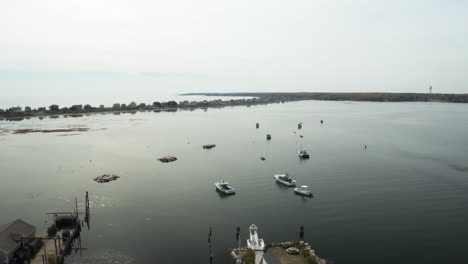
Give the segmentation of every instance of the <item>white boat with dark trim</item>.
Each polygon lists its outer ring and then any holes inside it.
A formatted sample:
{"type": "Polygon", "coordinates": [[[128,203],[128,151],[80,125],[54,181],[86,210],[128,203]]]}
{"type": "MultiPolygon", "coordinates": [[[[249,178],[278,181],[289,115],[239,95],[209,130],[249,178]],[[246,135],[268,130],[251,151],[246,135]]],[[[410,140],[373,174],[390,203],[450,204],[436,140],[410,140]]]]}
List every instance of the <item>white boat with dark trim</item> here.
{"type": "Polygon", "coordinates": [[[272,176],[276,179],[276,181],[287,186],[292,187],[296,185],[296,181],[290,178],[288,174],[278,174],[280,175],[276,175],[272,176]]]}
{"type": "Polygon", "coordinates": [[[308,186],[304,185],[303,185],[299,188],[294,188],[295,193],[301,195],[305,196],[309,196],[309,197],[313,196],[313,194],[309,189],[308,191],[308,186]]]}
{"type": "Polygon", "coordinates": [[[308,151],[304,148],[301,147],[298,152],[299,157],[303,159],[309,159],[310,156],[309,155],[308,151]]]}
{"type": "Polygon", "coordinates": [[[235,189],[230,186],[229,183],[223,180],[220,182],[215,182],[215,186],[217,190],[226,194],[235,194],[235,189]]]}

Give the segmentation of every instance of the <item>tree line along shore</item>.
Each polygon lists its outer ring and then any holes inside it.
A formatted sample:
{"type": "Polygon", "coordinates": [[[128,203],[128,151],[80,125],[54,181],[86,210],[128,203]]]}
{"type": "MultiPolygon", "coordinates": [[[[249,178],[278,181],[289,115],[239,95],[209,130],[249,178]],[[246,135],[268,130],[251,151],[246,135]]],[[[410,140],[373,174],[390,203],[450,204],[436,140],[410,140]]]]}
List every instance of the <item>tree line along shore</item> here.
{"type": "Polygon", "coordinates": [[[319,100],[342,101],[360,101],[383,102],[439,102],[462,103],[468,103],[468,94],[453,94],[431,93],[342,93],[308,92],[302,92],[288,93],[279,92],[275,93],[189,93],[184,95],[215,96],[232,96],[267,98],[287,98],[287,100],[319,100]]]}
{"type": "Polygon", "coordinates": [[[11,107],[7,109],[0,109],[0,120],[6,120],[15,121],[33,117],[37,117],[41,118],[49,115],[52,118],[57,118],[61,116],[80,116],[84,114],[101,113],[117,113],[126,112],[149,111],[153,111],[157,112],[164,111],[176,111],[179,109],[191,109],[215,107],[236,106],[246,106],[279,102],[279,98],[252,98],[246,99],[219,100],[187,101],[178,102],[174,101],[162,102],[155,102],[151,104],[142,103],[138,104],[134,102],[127,104],[114,103],[110,108],[103,105],[96,107],[88,104],[84,105],[80,104],[67,107],[61,107],[56,104],[51,105],[48,107],[42,107],[34,108],[27,106],[23,108],[20,106],[11,107]]]}

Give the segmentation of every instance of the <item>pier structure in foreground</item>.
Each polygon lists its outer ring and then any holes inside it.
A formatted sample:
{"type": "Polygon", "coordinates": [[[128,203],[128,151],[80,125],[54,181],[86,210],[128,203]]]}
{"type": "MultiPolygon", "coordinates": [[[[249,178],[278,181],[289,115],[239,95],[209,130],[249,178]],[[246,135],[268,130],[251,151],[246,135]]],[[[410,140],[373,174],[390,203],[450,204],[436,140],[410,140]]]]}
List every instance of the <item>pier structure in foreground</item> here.
{"type": "Polygon", "coordinates": [[[80,252],[87,249],[81,247],[81,229],[85,222],[89,229],[90,213],[90,205],[88,192],[86,192],[85,212],[79,212],[77,198],[75,198],[75,210],[68,212],[50,212],[45,214],[53,216],[53,222],[47,229],[47,235],[40,235],[36,233],[36,227],[20,219],[18,219],[0,228],[0,264],[21,264],[25,263],[32,264],[63,264],[65,261],[65,257],[71,253],[73,249],[80,252]],[[84,214],[84,223],[78,216],[84,214]]]}
{"type": "Polygon", "coordinates": [[[263,240],[258,237],[258,231],[257,233],[258,228],[253,224],[249,227],[250,235],[250,239],[247,239],[247,247],[255,252],[255,264],[267,264],[266,260],[265,260],[263,255],[265,247],[265,244],[263,240]]]}
{"type": "MultiPolygon", "coordinates": [[[[299,263],[309,263],[328,264],[327,260],[321,258],[315,254],[315,250],[307,243],[302,240],[304,237],[304,227],[301,225],[299,236],[301,241],[294,241],[265,244],[264,240],[259,238],[258,233],[258,229],[253,223],[249,229],[249,239],[247,239],[247,246],[234,249],[231,251],[231,255],[234,259],[236,264],[276,264],[299,263]]],[[[236,230],[236,238],[238,238],[240,233],[239,229],[236,230]]]]}

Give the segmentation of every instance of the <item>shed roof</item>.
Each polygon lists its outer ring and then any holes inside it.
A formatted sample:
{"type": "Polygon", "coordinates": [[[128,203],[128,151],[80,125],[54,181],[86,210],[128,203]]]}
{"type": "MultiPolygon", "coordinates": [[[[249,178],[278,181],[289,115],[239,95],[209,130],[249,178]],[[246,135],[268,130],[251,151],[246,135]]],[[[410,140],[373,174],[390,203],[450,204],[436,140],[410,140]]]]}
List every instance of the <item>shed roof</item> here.
{"type": "Polygon", "coordinates": [[[22,236],[27,236],[36,230],[36,227],[20,219],[18,219],[8,224],[0,227],[0,251],[7,253],[16,248],[22,236]]]}

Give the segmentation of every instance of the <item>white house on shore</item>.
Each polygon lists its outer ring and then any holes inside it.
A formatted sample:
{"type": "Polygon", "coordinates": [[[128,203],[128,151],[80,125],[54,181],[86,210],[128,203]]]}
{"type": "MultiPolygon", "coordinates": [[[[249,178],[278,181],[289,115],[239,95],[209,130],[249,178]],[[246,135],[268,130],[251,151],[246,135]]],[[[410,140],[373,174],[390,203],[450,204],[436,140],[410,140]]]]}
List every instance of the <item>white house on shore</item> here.
{"type": "Polygon", "coordinates": [[[258,228],[253,224],[252,224],[249,229],[250,233],[250,239],[247,240],[247,247],[255,251],[255,264],[267,264],[267,263],[263,256],[265,245],[264,241],[258,237],[258,233],[257,232],[258,228]]]}

